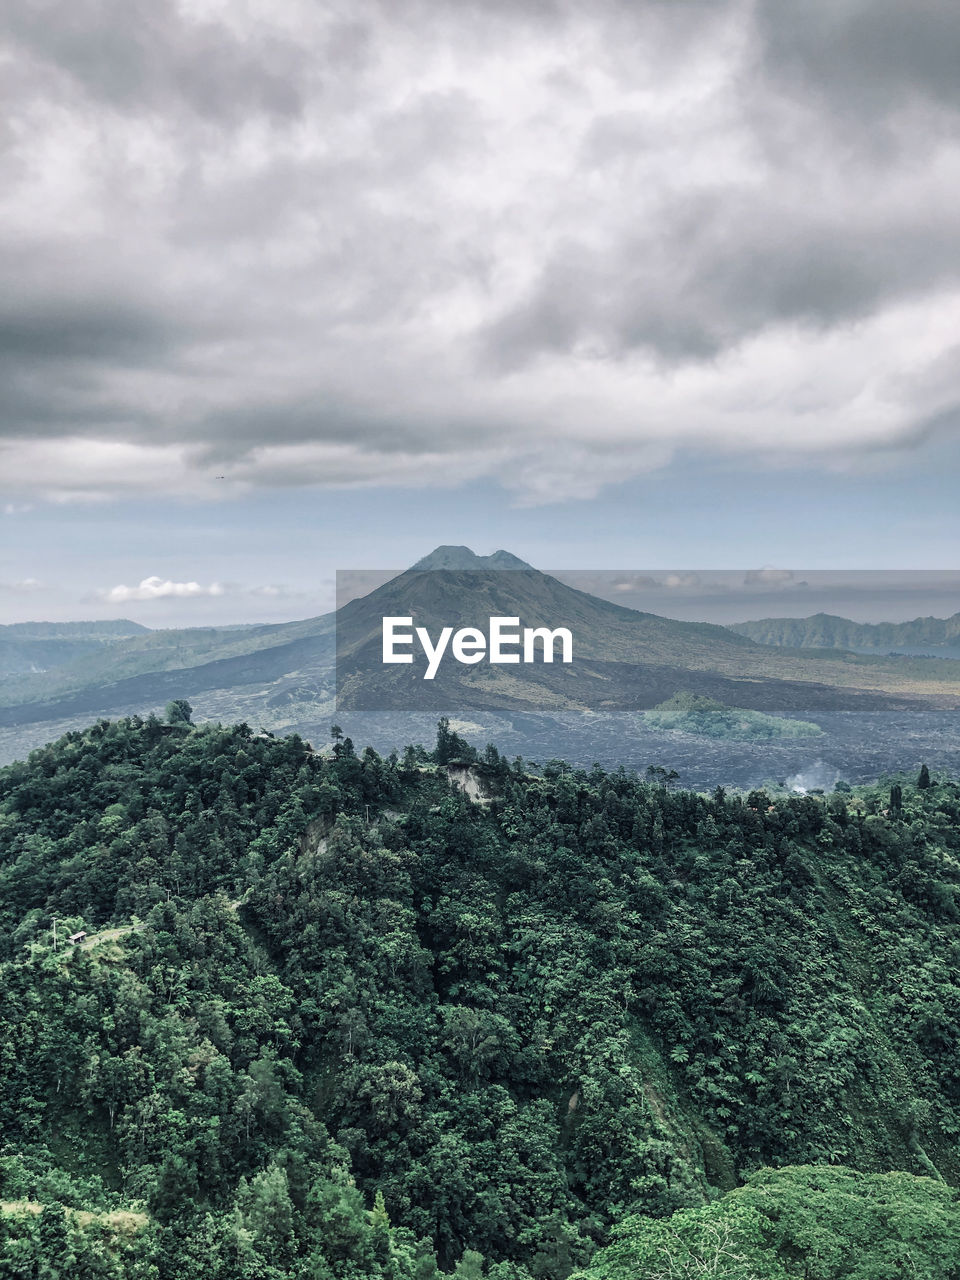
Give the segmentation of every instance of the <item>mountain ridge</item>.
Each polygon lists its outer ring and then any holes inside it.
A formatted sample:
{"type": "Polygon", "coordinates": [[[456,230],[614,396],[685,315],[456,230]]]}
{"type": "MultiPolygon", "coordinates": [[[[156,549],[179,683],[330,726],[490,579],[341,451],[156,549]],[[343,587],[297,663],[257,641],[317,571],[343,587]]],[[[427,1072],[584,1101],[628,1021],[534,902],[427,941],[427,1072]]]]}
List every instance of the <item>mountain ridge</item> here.
{"type": "Polygon", "coordinates": [[[514,570],[533,570],[533,566],[511,553],[502,549],[486,556],[479,556],[468,547],[463,545],[442,544],[412,565],[410,571],[435,570],[462,570],[485,569],[514,570]]]}
{"type": "Polygon", "coordinates": [[[729,625],[730,630],[761,643],[793,648],[828,648],[879,649],[913,646],[955,646],[960,643],[960,611],[946,618],[924,616],[900,623],[858,623],[844,617],[820,612],[804,618],[765,618],[729,625]]]}
{"type": "Polygon", "coordinates": [[[112,620],[70,621],[53,622],[47,621],[29,621],[14,623],[0,624],[0,637],[10,636],[36,638],[74,637],[80,635],[114,635],[123,637],[153,630],[129,619],[110,619],[112,620]]]}

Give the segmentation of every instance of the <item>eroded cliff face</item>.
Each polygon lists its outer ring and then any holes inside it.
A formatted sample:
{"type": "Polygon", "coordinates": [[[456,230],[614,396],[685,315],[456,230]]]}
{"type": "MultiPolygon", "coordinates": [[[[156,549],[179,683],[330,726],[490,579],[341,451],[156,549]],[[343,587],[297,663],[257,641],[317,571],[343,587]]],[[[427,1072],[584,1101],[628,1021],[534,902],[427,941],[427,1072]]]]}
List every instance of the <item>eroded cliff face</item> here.
{"type": "Polygon", "coordinates": [[[471,800],[480,804],[488,804],[491,798],[484,785],[484,781],[476,769],[467,766],[449,765],[446,770],[451,782],[464,794],[471,800]]]}

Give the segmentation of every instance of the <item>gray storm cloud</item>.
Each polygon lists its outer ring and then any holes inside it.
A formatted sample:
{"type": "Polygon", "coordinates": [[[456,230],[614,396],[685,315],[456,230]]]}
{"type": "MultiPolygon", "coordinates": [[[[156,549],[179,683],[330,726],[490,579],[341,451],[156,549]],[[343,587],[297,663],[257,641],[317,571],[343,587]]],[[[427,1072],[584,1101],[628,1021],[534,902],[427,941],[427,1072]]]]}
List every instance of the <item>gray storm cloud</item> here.
{"type": "Polygon", "coordinates": [[[677,448],[830,464],[864,450],[894,450],[957,428],[960,231],[952,210],[960,179],[959,9],[947,2],[802,4],[797,0],[560,3],[269,3],[83,0],[70,7],[16,0],[3,11],[6,72],[0,92],[0,264],[5,284],[0,309],[0,462],[9,496],[94,497],[148,490],[222,497],[257,486],[448,485],[489,476],[528,504],[594,494],[606,484],[666,464],[677,448]]]}

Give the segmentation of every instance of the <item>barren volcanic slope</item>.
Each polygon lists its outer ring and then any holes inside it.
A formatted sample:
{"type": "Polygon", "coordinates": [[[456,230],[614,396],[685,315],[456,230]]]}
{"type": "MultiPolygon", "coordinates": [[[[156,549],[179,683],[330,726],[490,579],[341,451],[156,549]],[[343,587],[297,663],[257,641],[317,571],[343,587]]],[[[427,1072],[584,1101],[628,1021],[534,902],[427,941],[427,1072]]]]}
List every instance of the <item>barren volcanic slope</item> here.
{"type": "Polygon", "coordinates": [[[502,551],[483,559],[464,548],[442,547],[410,569],[334,614],[283,624],[242,628],[157,631],[120,640],[52,671],[0,683],[0,721],[6,758],[93,717],[147,712],[178,696],[196,699],[202,718],[245,719],[269,729],[327,724],[334,707],[334,631],[340,636],[343,706],[404,707],[396,675],[411,668],[384,668],[379,660],[381,618],[386,615],[410,616],[434,634],[443,626],[469,625],[494,615],[519,616],[523,625],[569,626],[575,638],[575,663],[505,667],[445,665],[431,689],[432,707],[514,712],[645,709],[655,706],[682,689],[752,710],[800,714],[822,710],[877,710],[960,706],[960,673],[955,663],[805,652],[763,645],[721,626],[677,621],[631,610],[573,589],[502,551]]]}

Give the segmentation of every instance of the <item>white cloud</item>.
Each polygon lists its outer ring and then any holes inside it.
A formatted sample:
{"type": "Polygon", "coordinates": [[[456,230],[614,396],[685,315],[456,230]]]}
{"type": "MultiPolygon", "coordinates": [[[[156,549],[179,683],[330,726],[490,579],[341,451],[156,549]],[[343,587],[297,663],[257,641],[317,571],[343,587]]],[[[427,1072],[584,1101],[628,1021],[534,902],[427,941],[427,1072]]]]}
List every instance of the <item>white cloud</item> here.
{"type": "Polygon", "coordinates": [[[757,585],[764,586],[779,586],[793,581],[795,577],[793,571],[766,566],[760,569],[747,571],[742,582],[747,586],[757,585]]]}
{"type": "Polygon", "coordinates": [[[266,584],[249,588],[247,593],[252,596],[268,599],[292,599],[300,597],[304,594],[283,584],[266,584]]]}
{"type": "Polygon", "coordinates": [[[88,439],[73,436],[53,439],[12,439],[0,442],[0,472],[4,488],[24,490],[52,502],[99,501],[109,497],[137,496],[156,492],[194,498],[219,499],[225,497],[229,486],[216,477],[215,468],[199,468],[194,461],[197,450],[181,444],[152,444],[148,442],[88,439]]]}
{"type": "Polygon", "coordinates": [[[122,584],[96,592],[96,598],[107,603],[115,604],[173,598],[183,599],[198,598],[213,598],[243,595],[264,599],[280,600],[298,598],[302,593],[284,584],[268,584],[246,587],[238,583],[224,582],[214,582],[205,586],[195,581],[177,582],[154,575],[144,579],[135,587],[122,584]]]}
{"type": "Polygon", "coordinates": [[[0,591],[20,595],[29,595],[46,589],[43,583],[35,578],[29,577],[18,581],[9,582],[0,582],[0,591]]]}
{"type": "Polygon", "coordinates": [[[960,235],[953,212],[960,171],[952,77],[936,71],[957,20],[938,2],[922,7],[879,59],[898,94],[878,103],[855,72],[856,40],[841,39],[851,12],[817,19],[840,52],[811,49],[798,3],[469,3],[311,5],[303,0],[205,0],[201,7],[104,1],[99,22],[42,23],[31,5],[13,6],[4,117],[10,124],[9,178],[0,192],[0,254],[7,302],[0,302],[0,371],[5,387],[0,464],[10,496],[73,502],[156,492],[217,500],[260,486],[456,485],[485,476],[503,484],[522,505],[595,495],[603,486],[667,464],[678,449],[836,468],[871,451],[905,449],[934,429],[954,430],[960,397],[960,235]],[[839,115],[836,98],[858,83],[839,115]]]}
{"type": "Polygon", "coordinates": [[[132,587],[121,584],[97,594],[106,602],[117,604],[174,597],[181,598],[206,597],[217,597],[225,594],[225,587],[217,582],[205,587],[196,582],[176,582],[169,580],[164,580],[157,576],[152,576],[142,580],[138,586],[132,587]]]}

